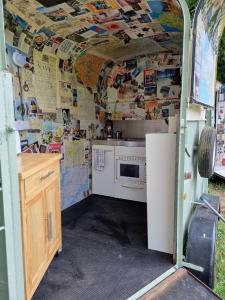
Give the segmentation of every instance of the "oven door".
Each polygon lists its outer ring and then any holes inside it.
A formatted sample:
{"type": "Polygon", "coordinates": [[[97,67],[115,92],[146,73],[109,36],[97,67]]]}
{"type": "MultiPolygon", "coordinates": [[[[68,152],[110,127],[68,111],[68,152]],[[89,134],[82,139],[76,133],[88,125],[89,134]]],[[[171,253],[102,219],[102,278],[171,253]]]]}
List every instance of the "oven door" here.
{"type": "Polygon", "coordinates": [[[116,177],[116,181],[121,182],[119,183],[125,184],[144,185],[146,181],[146,171],[145,162],[139,162],[132,160],[133,159],[129,160],[116,159],[116,173],[115,171],[116,177]]]}

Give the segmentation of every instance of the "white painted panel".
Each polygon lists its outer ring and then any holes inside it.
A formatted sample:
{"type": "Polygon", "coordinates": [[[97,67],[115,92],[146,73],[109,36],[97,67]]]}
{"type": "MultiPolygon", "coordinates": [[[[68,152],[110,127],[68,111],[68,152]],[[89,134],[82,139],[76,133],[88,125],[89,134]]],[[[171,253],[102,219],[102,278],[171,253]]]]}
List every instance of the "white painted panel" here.
{"type": "Polygon", "coordinates": [[[148,248],[150,249],[172,254],[174,251],[173,247],[174,237],[174,213],[175,191],[175,168],[176,146],[176,134],[146,134],[146,152],[147,174],[147,207],[148,229],[148,248]]]}
{"type": "Polygon", "coordinates": [[[128,156],[145,157],[146,155],[146,148],[144,147],[133,147],[119,146],[115,146],[115,156],[125,156],[130,157],[128,156]]]}
{"type": "Polygon", "coordinates": [[[114,146],[97,145],[93,145],[95,146],[92,146],[92,191],[95,195],[96,194],[114,197],[114,158],[115,160],[114,146]],[[105,163],[104,170],[100,171],[96,170],[94,166],[94,153],[95,149],[103,149],[105,152],[105,163]]]}

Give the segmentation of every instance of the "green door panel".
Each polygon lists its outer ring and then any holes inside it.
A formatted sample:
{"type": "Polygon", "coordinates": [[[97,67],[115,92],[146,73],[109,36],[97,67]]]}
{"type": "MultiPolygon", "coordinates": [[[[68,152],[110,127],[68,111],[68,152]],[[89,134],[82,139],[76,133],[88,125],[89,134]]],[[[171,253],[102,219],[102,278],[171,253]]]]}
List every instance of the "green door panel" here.
{"type": "Polygon", "coordinates": [[[13,98],[12,78],[10,74],[5,71],[0,71],[0,100],[1,104],[0,115],[0,166],[1,174],[4,174],[1,179],[1,184],[2,188],[1,193],[0,215],[2,226],[0,233],[0,261],[0,274],[1,300],[24,300],[23,260],[22,251],[22,239],[21,230],[20,209],[19,192],[17,170],[15,133],[13,129],[15,121],[14,121],[13,98]],[[10,134],[7,128],[11,128],[10,134]]]}

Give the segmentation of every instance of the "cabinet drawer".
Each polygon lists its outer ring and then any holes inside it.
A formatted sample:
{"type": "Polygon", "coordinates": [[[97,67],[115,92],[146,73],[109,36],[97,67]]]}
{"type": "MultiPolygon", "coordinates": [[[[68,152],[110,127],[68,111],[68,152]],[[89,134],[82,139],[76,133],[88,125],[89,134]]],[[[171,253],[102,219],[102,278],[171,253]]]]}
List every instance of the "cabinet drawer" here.
{"type": "Polygon", "coordinates": [[[44,188],[55,179],[59,176],[59,166],[58,164],[56,165],[51,165],[29,177],[25,179],[25,195],[26,199],[30,198],[32,196],[37,192],[38,192],[44,188]]]}

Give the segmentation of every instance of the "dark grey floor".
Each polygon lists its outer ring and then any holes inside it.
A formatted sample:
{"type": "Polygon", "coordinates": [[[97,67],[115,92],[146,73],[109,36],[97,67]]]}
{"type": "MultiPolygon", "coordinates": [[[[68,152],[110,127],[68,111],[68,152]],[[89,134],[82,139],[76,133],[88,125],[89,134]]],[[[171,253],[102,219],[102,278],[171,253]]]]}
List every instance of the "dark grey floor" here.
{"type": "Polygon", "coordinates": [[[170,255],[165,254],[154,251],[147,250],[147,231],[146,208],[146,204],[101,197],[91,196],[88,202],[80,215],[63,226],[63,250],[59,257],[55,257],[32,300],[94,300],[109,299],[118,300],[126,299],[134,293],[157,277],[172,266],[172,259],[170,255]]]}

